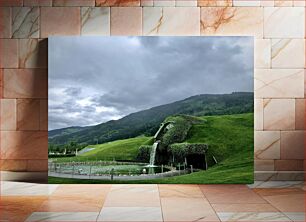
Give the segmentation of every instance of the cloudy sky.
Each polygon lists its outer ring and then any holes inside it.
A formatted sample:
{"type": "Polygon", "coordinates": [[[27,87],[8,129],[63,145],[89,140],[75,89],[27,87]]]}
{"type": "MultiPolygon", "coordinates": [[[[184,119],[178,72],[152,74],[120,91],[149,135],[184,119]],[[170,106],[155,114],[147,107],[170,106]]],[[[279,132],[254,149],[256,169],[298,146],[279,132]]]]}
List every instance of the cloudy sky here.
{"type": "Polygon", "coordinates": [[[50,37],[49,42],[49,130],[72,126],[84,126],[97,124],[111,120],[118,119],[130,113],[183,99],[194,95],[207,93],[212,94],[230,93],[234,91],[253,91],[253,38],[249,37],[50,37]]]}

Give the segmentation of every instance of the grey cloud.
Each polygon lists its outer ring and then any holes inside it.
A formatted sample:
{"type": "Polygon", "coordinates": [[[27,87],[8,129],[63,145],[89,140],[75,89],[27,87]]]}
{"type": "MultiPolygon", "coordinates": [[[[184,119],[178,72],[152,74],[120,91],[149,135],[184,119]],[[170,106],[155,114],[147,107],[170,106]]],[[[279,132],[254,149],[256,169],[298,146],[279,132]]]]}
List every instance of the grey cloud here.
{"type": "Polygon", "coordinates": [[[207,93],[229,93],[235,91],[253,91],[253,39],[249,37],[81,37],[52,37],[49,41],[49,90],[49,100],[54,107],[50,106],[50,115],[49,128],[52,129],[65,126],[78,125],[83,126],[103,122],[144,109],[186,98],[193,95],[207,93]],[[63,118],[70,113],[79,113],[76,118],[63,118]],[[58,96],[55,91],[63,91],[58,96]],[[100,107],[100,112],[96,112],[96,107],[100,107]],[[53,109],[57,108],[58,112],[53,113],[53,109]]]}
{"type": "Polygon", "coordinates": [[[81,90],[83,89],[79,88],[76,88],[73,87],[65,89],[65,93],[70,96],[79,96],[81,94],[81,90]]]}

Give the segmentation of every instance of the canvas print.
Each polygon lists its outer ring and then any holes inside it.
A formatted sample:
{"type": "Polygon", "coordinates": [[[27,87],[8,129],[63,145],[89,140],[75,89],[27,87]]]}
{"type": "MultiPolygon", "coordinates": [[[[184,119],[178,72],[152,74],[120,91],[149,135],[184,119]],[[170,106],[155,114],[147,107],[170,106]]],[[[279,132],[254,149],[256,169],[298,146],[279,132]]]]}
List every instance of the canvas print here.
{"type": "Polygon", "coordinates": [[[48,171],[50,183],[182,183],[188,184],[253,183],[254,127],[253,60],[253,37],[168,37],[50,37],[48,41],[49,87],[48,105],[49,109],[49,152],[48,171]]]}

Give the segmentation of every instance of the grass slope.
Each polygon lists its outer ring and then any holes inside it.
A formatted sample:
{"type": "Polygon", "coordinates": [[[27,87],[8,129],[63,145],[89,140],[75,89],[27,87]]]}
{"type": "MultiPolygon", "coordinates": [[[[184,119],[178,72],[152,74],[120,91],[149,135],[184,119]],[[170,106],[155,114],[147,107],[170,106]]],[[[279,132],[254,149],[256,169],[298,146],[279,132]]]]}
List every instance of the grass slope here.
{"type": "Polygon", "coordinates": [[[200,117],[204,122],[193,126],[189,134],[186,142],[193,143],[205,143],[209,144],[209,152],[215,156],[219,162],[218,164],[210,168],[206,171],[201,171],[186,175],[154,180],[134,181],[116,181],[112,182],[108,180],[81,180],[75,179],[49,178],[49,183],[171,183],[175,184],[184,183],[204,183],[208,184],[221,183],[240,183],[244,184],[253,182],[253,149],[254,140],[253,113],[248,113],[246,114],[227,115],[217,116],[210,116],[200,117]]]}
{"type": "Polygon", "coordinates": [[[78,156],[74,157],[63,158],[59,158],[58,157],[57,162],[83,161],[109,160],[135,160],[138,150],[139,146],[147,143],[151,141],[151,137],[139,136],[141,137],[129,138],[131,139],[118,140],[111,142],[95,145],[91,145],[87,147],[94,148],[96,148],[95,149],[78,156]]]}
{"type": "Polygon", "coordinates": [[[219,162],[231,157],[238,155],[247,157],[251,157],[250,161],[253,161],[253,152],[254,136],[254,132],[253,113],[246,113],[248,114],[243,114],[227,115],[217,116],[201,117],[204,123],[193,125],[190,131],[186,142],[191,143],[205,143],[209,145],[209,154],[215,156],[219,162]]]}

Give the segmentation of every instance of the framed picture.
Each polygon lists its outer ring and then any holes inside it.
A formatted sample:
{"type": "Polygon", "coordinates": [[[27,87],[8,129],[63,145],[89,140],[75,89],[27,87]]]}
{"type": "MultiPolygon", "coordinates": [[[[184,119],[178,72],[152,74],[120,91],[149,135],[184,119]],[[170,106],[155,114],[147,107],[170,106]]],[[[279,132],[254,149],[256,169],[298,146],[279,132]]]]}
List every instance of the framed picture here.
{"type": "Polygon", "coordinates": [[[49,52],[49,136],[49,182],[69,183],[73,180],[84,180],[88,183],[195,183],[199,184],[214,183],[253,183],[254,129],[253,55],[253,37],[168,37],[50,37],[48,42],[49,52]]]}

